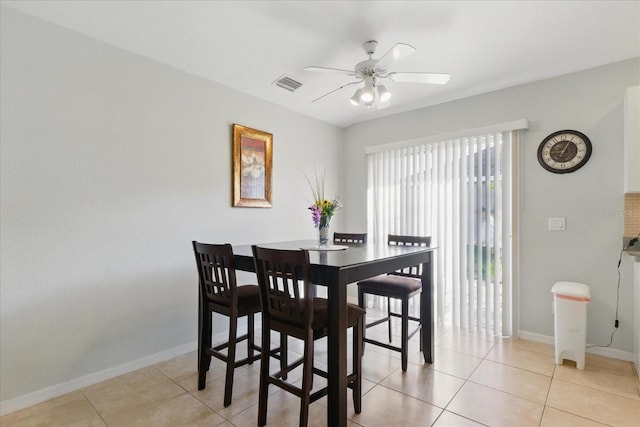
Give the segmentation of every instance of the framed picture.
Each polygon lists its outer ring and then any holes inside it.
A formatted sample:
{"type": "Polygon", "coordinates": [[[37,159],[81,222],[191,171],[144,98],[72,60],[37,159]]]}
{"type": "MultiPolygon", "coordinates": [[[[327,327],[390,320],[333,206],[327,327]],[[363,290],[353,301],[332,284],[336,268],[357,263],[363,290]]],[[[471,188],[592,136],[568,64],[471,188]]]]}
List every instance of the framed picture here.
{"type": "Polygon", "coordinates": [[[233,123],[233,207],[272,207],[272,134],[233,123]]]}

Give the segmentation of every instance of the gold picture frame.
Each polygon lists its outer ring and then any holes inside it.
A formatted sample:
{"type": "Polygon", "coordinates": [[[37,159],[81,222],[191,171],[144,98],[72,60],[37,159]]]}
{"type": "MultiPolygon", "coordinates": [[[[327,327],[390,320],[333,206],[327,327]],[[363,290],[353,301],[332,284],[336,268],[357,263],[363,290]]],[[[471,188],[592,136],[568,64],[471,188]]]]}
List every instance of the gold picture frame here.
{"type": "Polygon", "coordinates": [[[268,208],[272,207],[272,150],[273,134],[233,123],[233,207],[251,207],[268,208]]]}

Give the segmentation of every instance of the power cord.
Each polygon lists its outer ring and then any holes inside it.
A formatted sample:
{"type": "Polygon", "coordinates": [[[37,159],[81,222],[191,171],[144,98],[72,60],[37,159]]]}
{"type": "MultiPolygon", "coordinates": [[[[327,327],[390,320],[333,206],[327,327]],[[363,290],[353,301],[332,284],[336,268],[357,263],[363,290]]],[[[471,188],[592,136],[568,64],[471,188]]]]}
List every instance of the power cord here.
{"type": "Polygon", "coordinates": [[[628,245],[624,247],[620,252],[619,259],[617,265],[617,272],[618,278],[617,283],[616,298],[616,302],[615,319],[614,328],[610,336],[610,340],[608,344],[604,345],[595,345],[587,346],[587,348],[600,347],[609,347],[612,343],[614,334],[617,332],[619,325],[618,315],[619,303],[619,294],[621,279],[620,267],[623,253],[627,249],[637,243],[640,238],[640,232],[636,237],[631,239],[628,245]]]}

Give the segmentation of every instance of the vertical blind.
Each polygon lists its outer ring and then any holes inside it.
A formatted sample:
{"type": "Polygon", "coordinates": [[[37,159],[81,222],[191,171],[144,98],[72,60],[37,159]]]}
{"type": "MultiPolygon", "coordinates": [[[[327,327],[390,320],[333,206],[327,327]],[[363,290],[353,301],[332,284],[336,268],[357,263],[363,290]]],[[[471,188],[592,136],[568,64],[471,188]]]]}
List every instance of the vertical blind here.
{"type": "Polygon", "coordinates": [[[388,234],[432,236],[432,246],[436,247],[434,269],[437,322],[480,332],[503,336],[503,322],[509,334],[511,330],[511,266],[503,263],[511,263],[512,191],[512,143],[518,132],[514,130],[493,132],[421,143],[417,142],[367,152],[368,177],[368,234],[376,242],[385,242],[388,234]],[[509,256],[504,256],[504,250],[509,251],[509,256]]]}

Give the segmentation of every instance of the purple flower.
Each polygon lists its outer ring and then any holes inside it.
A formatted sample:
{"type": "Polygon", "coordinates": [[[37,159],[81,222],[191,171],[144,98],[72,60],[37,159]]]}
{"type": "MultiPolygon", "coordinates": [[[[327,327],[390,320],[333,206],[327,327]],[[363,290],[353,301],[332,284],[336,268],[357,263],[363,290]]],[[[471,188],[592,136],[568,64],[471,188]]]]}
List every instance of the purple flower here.
{"type": "Polygon", "coordinates": [[[313,221],[315,226],[316,226],[317,228],[320,223],[321,218],[322,214],[322,210],[315,204],[311,206],[310,205],[309,210],[311,210],[312,218],[313,221]]]}

